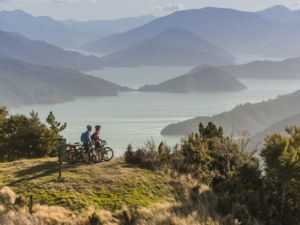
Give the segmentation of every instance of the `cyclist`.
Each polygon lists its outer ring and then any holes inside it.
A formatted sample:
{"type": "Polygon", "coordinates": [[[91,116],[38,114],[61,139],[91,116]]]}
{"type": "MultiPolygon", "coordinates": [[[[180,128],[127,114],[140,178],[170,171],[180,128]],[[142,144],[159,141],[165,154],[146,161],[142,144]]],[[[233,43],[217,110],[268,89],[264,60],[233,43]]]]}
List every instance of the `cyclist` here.
{"type": "MultiPolygon", "coordinates": [[[[92,134],[92,139],[95,144],[95,149],[99,149],[101,145],[101,142],[105,142],[106,141],[100,138],[100,133],[101,127],[100,125],[96,125],[95,127],[95,131],[93,135],[92,134]]],[[[100,153],[98,150],[98,159],[100,162],[101,158],[100,153]]]]}
{"type": "Polygon", "coordinates": [[[85,162],[88,163],[89,163],[89,155],[91,147],[91,146],[93,142],[91,137],[92,127],[91,125],[87,125],[87,131],[82,134],[82,141],[84,146],[85,152],[85,162]]]}
{"type": "Polygon", "coordinates": [[[100,143],[103,142],[104,142],[106,141],[100,138],[100,133],[101,127],[100,125],[96,125],[95,127],[95,131],[92,136],[92,139],[95,144],[96,149],[97,148],[100,147],[100,143]]]}

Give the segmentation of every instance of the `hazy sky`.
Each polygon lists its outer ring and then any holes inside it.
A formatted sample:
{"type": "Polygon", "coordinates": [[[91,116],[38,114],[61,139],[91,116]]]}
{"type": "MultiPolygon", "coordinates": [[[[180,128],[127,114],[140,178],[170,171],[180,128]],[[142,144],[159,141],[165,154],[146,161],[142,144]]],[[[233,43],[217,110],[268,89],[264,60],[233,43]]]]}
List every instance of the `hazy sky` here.
{"type": "Polygon", "coordinates": [[[178,10],[196,8],[200,8],[208,6],[225,7],[249,11],[253,11],[263,9],[275,5],[284,5],[292,9],[300,9],[300,0],[0,0],[0,9],[10,10],[15,9],[21,9],[34,15],[46,15],[58,19],[64,19],[71,18],[83,20],[94,19],[112,19],[124,17],[136,16],[150,14],[158,16],[165,15],[178,10]]]}

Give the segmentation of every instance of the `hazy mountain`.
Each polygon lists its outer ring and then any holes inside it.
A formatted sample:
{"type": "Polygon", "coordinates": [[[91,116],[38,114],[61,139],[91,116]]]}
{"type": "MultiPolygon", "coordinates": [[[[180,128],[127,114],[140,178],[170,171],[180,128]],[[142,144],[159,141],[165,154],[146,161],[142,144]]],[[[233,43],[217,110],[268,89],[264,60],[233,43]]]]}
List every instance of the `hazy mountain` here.
{"type": "Polygon", "coordinates": [[[64,50],[53,45],[48,44],[43,41],[33,41],[25,37],[15,33],[11,33],[5,32],[0,31],[0,50],[1,54],[9,57],[36,64],[40,64],[49,66],[60,67],[69,67],[78,69],[82,70],[91,69],[97,69],[101,68],[102,64],[100,59],[94,56],[86,56],[74,51],[70,51],[64,50]]]}
{"type": "Polygon", "coordinates": [[[292,116],[288,118],[286,118],[272,125],[260,132],[256,134],[251,138],[251,142],[255,144],[258,143],[263,144],[264,139],[267,134],[272,134],[276,132],[279,132],[283,134],[286,134],[285,129],[286,126],[294,126],[292,125],[300,126],[300,113],[297,114],[292,116]]]}
{"type": "Polygon", "coordinates": [[[146,39],[170,28],[179,28],[186,29],[219,46],[224,47],[239,49],[243,47],[248,49],[253,47],[258,44],[258,46],[263,46],[263,44],[259,42],[268,38],[277,25],[277,23],[272,21],[267,20],[253,13],[243,12],[231,9],[213,8],[205,8],[201,9],[198,9],[179,11],[167,16],[159,18],[145,25],[120,34],[111,35],[89,44],[85,46],[85,49],[101,52],[111,52],[119,50],[146,39]]]}
{"type": "Polygon", "coordinates": [[[209,116],[198,117],[175,124],[169,125],[163,129],[161,133],[164,135],[184,135],[189,133],[198,131],[198,126],[200,122],[205,123],[211,121],[217,125],[223,127],[226,134],[230,134],[232,130],[245,130],[249,131],[251,135],[255,134],[262,131],[273,124],[283,119],[291,116],[296,114],[300,112],[300,90],[294,93],[281,96],[273,100],[265,101],[258,103],[254,104],[246,103],[246,104],[237,106],[233,110],[215,115],[211,117],[209,116]]]}
{"type": "Polygon", "coordinates": [[[223,92],[238,91],[243,90],[248,88],[226,72],[216,68],[212,67],[207,67],[197,71],[194,70],[186,74],[161,83],[157,85],[147,85],[139,89],[139,91],[150,92],[172,92],[177,93],[200,92],[223,92]]]}
{"type": "Polygon", "coordinates": [[[290,9],[286,7],[281,5],[278,5],[261,11],[257,12],[257,14],[267,19],[276,21],[281,22],[287,22],[300,21],[300,10],[290,10],[290,9]]]}
{"type": "Polygon", "coordinates": [[[107,81],[77,72],[77,71],[65,68],[57,68],[37,65],[28,63],[13,59],[4,58],[0,58],[0,105],[38,104],[39,103],[53,103],[71,100],[75,96],[110,96],[117,95],[117,92],[130,90],[128,88],[122,87],[107,81]]]}
{"type": "Polygon", "coordinates": [[[276,21],[272,21],[260,16],[253,12],[244,12],[231,9],[215,8],[204,8],[202,9],[196,9],[179,11],[167,16],[156,19],[147,24],[123,33],[111,35],[85,45],[83,49],[91,51],[111,53],[117,51],[127,48],[132,45],[154,36],[161,32],[171,28],[180,28],[188,30],[194,33],[216,45],[231,52],[236,52],[262,54],[282,54],[282,50],[287,49],[286,54],[294,56],[298,53],[300,56],[300,47],[297,47],[300,36],[299,23],[281,23],[276,21]]]}
{"type": "Polygon", "coordinates": [[[88,21],[84,22],[71,20],[63,21],[58,21],[46,16],[35,17],[20,10],[16,10],[12,11],[0,11],[0,30],[19,33],[31,39],[38,40],[43,40],[55,45],[62,47],[73,48],[93,40],[95,40],[106,35],[118,32],[122,32],[144,24],[155,18],[151,16],[145,16],[121,19],[109,21],[111,20],[88,21]]]}
{"type": "Polygon", "coordinates": [[[292,58],[281,61],[267,61],[269,60],[261,61],[256,61],[245,64],[239,65],[231,65],[220,67],[222,69],[230,73],[236,77],[241,78],[267,79],[300,79],[300,57],[296,58],[292,58]]]}
{"type": "Polygon", "coordinates": [[[162,65],[160,66],[175,65],[192,66],[201,63],[208,63],[217,65],[222,64],[228,64],[234,62],[234,57],[220,48],[202,39],[193,33],[182,29],[170,29],[160,33],[153,37],[133,45],[128,48],[112,54],[102,57],[102,61],[112,61],[121,62],[126,64],[139,65],[162,65]]]}
{"type": "Polygon", "coordinates": [[[107,35],[115,33],[124,32],[134,28],[137,27],[141,26],[157,18],[151,15],[146,15],[144,16],[124,18],[113,20],[99,20],[83,21],[69,20],[59,21],[67,25],[67,28],[71,29],[86,36],[86,41],[84,42],[89,42],[89,41],[98,39],[107,35]]]}

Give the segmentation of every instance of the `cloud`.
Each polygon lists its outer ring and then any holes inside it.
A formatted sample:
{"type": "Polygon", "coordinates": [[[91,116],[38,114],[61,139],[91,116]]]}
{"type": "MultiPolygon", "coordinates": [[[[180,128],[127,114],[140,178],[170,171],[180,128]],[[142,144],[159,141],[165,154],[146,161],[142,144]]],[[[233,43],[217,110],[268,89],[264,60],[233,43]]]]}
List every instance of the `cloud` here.
{"type": "Polygon", "coordinates": [[[300,1],[296,1],[288,3],[288,5],[287,6],[292,9],[300,9],[300,1]]]}
{"type": "Polygon", "coordinates": [[[171,3],[169,4],[157,7],[157,9],[161,10],[170,11],[177,11],[182,10],[184,9],[184,5],[180,3],[171,3]]]}
{"type": "Polygon", "coordinates": [[[100,0],[0,0],[0,1],[8,3],[10,2],[13,3],[79,3],[77,2],[85,3],[83,2],[90,3],[96,3],[100,0]]]}
{"type": "Polygon", "coordinates": [[[15,10],[16,9],[6,5],[0,5],[0,11],[4,10],[7,11],[15,10]]]}

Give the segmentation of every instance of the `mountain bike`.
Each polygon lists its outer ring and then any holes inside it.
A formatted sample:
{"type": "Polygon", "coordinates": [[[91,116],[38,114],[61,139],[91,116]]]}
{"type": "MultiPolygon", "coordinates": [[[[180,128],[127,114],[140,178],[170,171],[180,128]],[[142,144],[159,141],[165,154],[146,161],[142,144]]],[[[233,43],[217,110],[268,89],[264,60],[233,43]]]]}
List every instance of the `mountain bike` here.
{"type": "Polygon", "coordinates": [[[66,154],[67,160],[71,163],[76,163],[83,162],[85,158],[85,154],[86,152],[84,147],[82,143],[78,142],[77,142],[73,144],[68,144],[67,148],[66,149],[66,154]]]}
{"type": "MultiPolygon", "coordinates": [[[[114,157],[114,153],[112,149],[111,148],[106,146],[108,144],[105,142],[101,142],[99,147],[95,147],[95,145],[90,145],[88,150],[89,154],[89,161],[92,162],[97,163],[101,161],[109,161],[114,157]]],[[[86,150],[82,143],[76,143],[72,144],[68,144],[66,151],[66,156],[69,162],[71,163],[75,163],[84,162],[85,158],[86,150]]]]}
{"type": "Polygon", "coordinates": [[[111,148],[107,146],[106,147],[107,143],[107,142],[103,141],[105,142],[101,142],[99,146],[94,148],[94,149],[98,155],[100,159],[100,161],[108,161],[112,160],[113,156],[114,158],[114,153],[112,149],[113,148],[111,148]]]}

